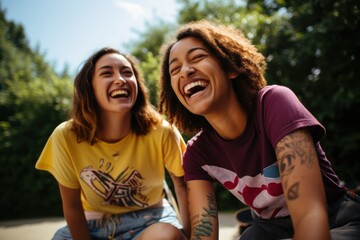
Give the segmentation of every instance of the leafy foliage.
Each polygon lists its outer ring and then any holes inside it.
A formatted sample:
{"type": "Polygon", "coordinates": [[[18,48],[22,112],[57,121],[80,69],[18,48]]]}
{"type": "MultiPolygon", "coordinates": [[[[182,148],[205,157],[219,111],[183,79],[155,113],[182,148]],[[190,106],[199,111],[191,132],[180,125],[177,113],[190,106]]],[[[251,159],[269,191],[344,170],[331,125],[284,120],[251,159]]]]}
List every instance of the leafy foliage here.
{"type": "Polygon", "coordinates": [[[158,89],[158,77],[160,74],[159,70],[160,66],[160,61],[159,56],[160,48],[163,43],[169,36],[169,34],[174,27],[170,24],[164,22],[164,21],[159,20],[152,24],[147,23],[146,31],[144,33],[139,32],[139,40],[127,45],[133,55],[138,59],[141,70],[150,93],[150,100],[153,105],[157,107],[158,95],[157,97],[158,89]]]}
{"type": "Polygon", "coordinates": [[[0,162],[1,166],[0,171],[1,180],[0,186],[3,190],[0,202],[2,209],[0,219],[4,219],[24,217],[35,217],[41,215],[59,215],[61,211],[60,199],[56,182],[50,174],[35,170],[34,165],[48,137],[56,125],[65,119],[70,105],[72,83],[67,79],[57,77],[49,65],[43,61],[44,57],[30,49],[22,26],[6,20],[4,11],[0,10],[0,38],[1,42],[0,51],[0,137],[0,162]]]}
{"type": "Polygon", "coordinates": [[[275,14],[283,16],[286,24],[282,24],[280,30],[269,36],[264,53],[268,57],[269,69],[267,77],[270,83],[282,84],[288,86],[294,90],[309,109],[324,125],[327,129],[327,137],[322,141],[328,156],[341,178],[347,182],[359,182],[358,173],[360,169],[360,164],[357,160],[359,154],[360,128],[356,121],[360,116],[360,112],[355,109],[360,109],[360,84],[357,80],[360,76],[359,66],[360,62],[360,42],[355,34],[360,32],[360,2],[351,0],[340,0],[336,1],[255,1],[247,7],[251,9],[262,7],[261,13],[269,16],[275,14]]]}

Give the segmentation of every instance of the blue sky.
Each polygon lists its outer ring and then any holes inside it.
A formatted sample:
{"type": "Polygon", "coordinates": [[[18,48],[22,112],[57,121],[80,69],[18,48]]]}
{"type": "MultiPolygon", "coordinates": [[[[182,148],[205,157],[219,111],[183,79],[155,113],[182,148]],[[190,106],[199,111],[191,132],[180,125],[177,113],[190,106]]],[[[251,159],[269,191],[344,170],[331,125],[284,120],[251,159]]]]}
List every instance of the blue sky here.
{"type": "Polygon", "coordinates": [[[2,8],[6,10],[6,18],[24,26],[26,35],[32,48],[40,46],[40,52],[44,53],[47,61],[55,66],[57,71],[61,71],[66,63],[69,65],[71,73],[75,73],[81,63],[92,53],[96,50],[104,46],[111,46],[126,52],[124,44],[138,39],[139,37],[136,31],[141,32],[145,31],[145,22],[152,22],[158,19],[162,19],[168,22],[175,22],[179,6],[176,4],[176,0],[60,0],[0,0],[2,8]]]}

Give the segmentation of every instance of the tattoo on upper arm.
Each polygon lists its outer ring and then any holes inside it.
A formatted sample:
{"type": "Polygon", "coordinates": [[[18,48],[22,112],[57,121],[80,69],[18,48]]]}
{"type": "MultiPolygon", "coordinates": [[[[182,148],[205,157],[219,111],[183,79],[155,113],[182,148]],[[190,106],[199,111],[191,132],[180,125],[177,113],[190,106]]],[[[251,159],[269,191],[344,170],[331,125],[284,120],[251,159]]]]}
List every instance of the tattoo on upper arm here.
{"type": "Polygon", "coordinates": [[[299,196],[299,182],[296,182],[296,183],[289,187],[287,194],[288,199],[290,200],[294,200],[298,198],[299,196]]]}
{"type": "Polygon", "coordinates": [[[206,236],[206,237],[210,236],[213,232],[213,227],[212,218],[218,219],[217,218],[217,211],[216,202],[214,194],[210,194],[207,196],[208,202],[208,206],[203,208],[204,211],[200,214],[197,214],[192,217],[191,220],[193,228],[192,229],[192,236],[193,236],[192,240],[195,240],[200,239],[201,236],[206,236]]]}
{"type": "Polygon", "coordinates": [[[280,171],[281,171],[283,175],[287,175],[291,174],[294,169],[295,165],[294,166],[295,156],[296,158],[295,153],[294,151],[288,151],[284,153],[279,160],[279,165],[280,171]]]}
{"type": "Polygon", "coordinates": [[[309,147],[313,146],[313,142],[305,136],[304,131],[297,131],[290,134],[281,139],[277,146],[275,150],[279,160],[279,168],[283,175],[288,175],[292,173],[295,167],[295,160],[299,157],[301,165],[305,165],[306,167],[311,168],[313,164],[314,154],[309,147]]]}
{"type": "Polygon", "coordinates": [[[284,187],[287,191],[287,198],[290,200],[296,200],[299,196],[299,188],[300,182],[291,183],[288,178],[294,171],[299,165],[296,165],[296,161],[300,161],[300,165],[302,165],[308,168],[312,168],[315,157],[316,159],[315,153],[313,149],[314,144],[311,138],[307,137],[308,136],[305,130],[298,130],[284,137],[277,145],[275,151],[278,159],[279,169],[283,177],[284,187]],[[291,184],[288,189],[287,186],[288,184],[291,184]]]}

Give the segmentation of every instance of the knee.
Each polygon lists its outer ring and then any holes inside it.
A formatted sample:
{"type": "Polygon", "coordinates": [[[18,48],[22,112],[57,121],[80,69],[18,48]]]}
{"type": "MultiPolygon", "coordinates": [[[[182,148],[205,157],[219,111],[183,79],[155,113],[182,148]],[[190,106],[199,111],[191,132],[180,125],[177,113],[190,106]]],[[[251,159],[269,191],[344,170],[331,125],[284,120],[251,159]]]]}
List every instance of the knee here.
{"type": "Polygon", "coordinates": [[[144,230],[144,232],[139,236],[138,240],[152,239],[163,240],[186,240],[185,236],[184,235],[179,229],[172,225],[168,223],[155,223],[150,226],[144,230]]]}

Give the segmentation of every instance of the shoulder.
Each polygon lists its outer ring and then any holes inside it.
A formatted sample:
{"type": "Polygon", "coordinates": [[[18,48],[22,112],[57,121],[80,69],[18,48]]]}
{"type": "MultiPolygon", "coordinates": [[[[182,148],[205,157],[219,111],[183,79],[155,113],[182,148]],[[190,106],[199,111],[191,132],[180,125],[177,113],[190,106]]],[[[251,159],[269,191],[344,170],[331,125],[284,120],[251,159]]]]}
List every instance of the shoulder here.
{"type": "Polygon", "coordinates": [[[170,124],[167,120],[163,119],[159,124],[155,126],[150,130],[148,134],[156,137],[167,136],[177,136],[177,137],[181,136],[181,135],[178,129],[174,125],[170,124]]]}
{"type": "Polygon", "coordinates": [[[213,131],[209,130],[202,130],[195,135],[188,141],[187,146],[189,148],[198,148],[202,145],[206,145],[207,143],[215,141],[213,131]]]}
{"type": "Polygon", "coordinates": [[[53,133],[58,134],[62,133],[63,134],[71,130],[71,121],[65,121],[61,123],[56,126],[53,132],[53,133]]]}
{"type": "Polygon", "coordinates": [[[69,138],[76,138],[76,137],[75,133],[71,130],[72,125],[72,121],[70,119],[69,121],[65,121],[56,126],[52,134],[52,137],[63,137],[68,139],[69,138]]]}
{"type": "Polygon", "coordinates": [[[160,123],[155,126],[153,126],[150,132],[150,133],[154,133],[169,132],[173,131],[174,128],[176,128],[172,126],[169,122],[164,119],[160,122],[160,123]]]}
{"type": "Polygon", "coordinates": [[[285,86],[277,85],[268,85],[259,91],[259,96],[260,98],[267,97],[280,97],[290,95],[295,95],[293,91],[289,88],[285,86]]]}
{"type": "Polygon", "coordinates": [[[286,135],[300,128],[308,128],[311,130],[313,137],[316,141],[320,140],[325,134],[325,129],[315,117],[306,107],[292,90],[288,87],[277,85],[272,85],[266,87],[259,92],[259,98],[257,104],[256,118],[258,129],[259,129],[267,134],[267,138],[270,139],[274,147],[278,141],[286,135]]]}
{"type": "Polygon", "coordinates": [[[262,111],[267,110],[283,112],[283,108],[292,109],[303,109],[304,107],[297,95],[289,88],[285,86],[277,85],[270,85],[263,88],[259,93],[257,102],[258,110],[262,111]]]}

